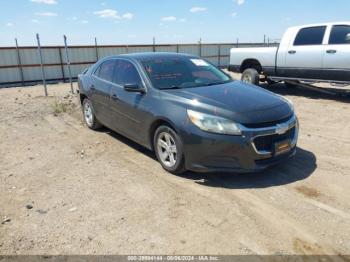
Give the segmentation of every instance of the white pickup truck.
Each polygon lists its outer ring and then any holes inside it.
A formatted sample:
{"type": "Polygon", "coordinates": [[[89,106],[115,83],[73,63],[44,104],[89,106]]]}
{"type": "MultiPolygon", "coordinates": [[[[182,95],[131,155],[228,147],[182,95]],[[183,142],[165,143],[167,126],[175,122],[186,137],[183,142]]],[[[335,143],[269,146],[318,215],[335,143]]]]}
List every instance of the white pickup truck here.
{"type": "Polygon", "coordinates": [[[230,52],[230,60],[229,71],[242,73],[242,81],[258,85],[260,81],[285,81],[287,84],[302,81],[315,83],[318,82],[328,82],[342,84],[346,85],[350,83],[350,22],[339,22],[337,23],[328,23],[307,25],[289,28],[284,35],[278,47],[238,48],[232,48],[230,52]]]}

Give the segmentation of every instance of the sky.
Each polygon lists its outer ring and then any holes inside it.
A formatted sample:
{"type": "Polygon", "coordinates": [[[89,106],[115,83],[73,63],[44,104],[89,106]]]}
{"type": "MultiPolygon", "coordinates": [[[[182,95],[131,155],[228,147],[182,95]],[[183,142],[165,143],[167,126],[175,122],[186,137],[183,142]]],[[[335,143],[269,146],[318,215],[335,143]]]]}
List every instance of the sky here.
{"type": "Polygon", "coordinates": [[[244,42],[262,42],[264,37],[279,40],[287,27],[292,26],[313,23],[350,20],[350,0],[0,0],[0,46],[14,46],[14,39],[17,38],[19,45],[36,45],[35,33],[39,33],[43,45],[63,45],[63,34],[67,35],[68,43],[72,45],[92,45],[96,36],[98,44],[151,44],[154,36],[157,43],[196,43],[200,39],[205,43],[221,43],[244,42]]]}

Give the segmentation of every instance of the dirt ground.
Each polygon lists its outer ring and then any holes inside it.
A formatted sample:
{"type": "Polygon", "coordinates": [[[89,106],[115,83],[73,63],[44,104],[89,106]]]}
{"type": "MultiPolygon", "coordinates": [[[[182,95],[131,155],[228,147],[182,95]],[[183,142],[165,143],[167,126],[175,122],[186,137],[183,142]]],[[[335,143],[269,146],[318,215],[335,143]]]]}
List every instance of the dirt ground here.
{"type": "Polygon", "coordinates": [[[43,97],[43,86],[23,88],[0,89],[0,254],[196,254],[350,254],[350,104],[347,100],[300,89],[289,89],[281,85],[266,87],[271,91],[284,95],[294,102],[301,126],[298,153],[294,159],[258,174],[239,175],[235,174],[198,174],[189,172],[179,177],[166,173],[155,159],[154,154],[123,137],[107,129],[97,132],[92,131],[84,126],[76,97],[69,95],[69,84],[48,85],[49,98],[43,97]]]}

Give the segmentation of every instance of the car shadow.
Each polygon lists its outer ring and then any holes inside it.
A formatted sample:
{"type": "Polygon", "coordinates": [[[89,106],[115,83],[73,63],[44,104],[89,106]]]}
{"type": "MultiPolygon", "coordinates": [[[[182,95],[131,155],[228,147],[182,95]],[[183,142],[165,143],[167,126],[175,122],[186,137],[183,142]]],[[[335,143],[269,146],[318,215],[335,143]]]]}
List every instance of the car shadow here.
{"type": "Polygon", "coordinates": [[[121,142],[126,145],[139,152],[156,161],[157,161],[156,157],[154,152],[151,151],[143,146],[116,132],[106,127],[102,127],[102,128],[95,131],[99,132],[104,133],[109,135],[120,142],[121,142]]]}
{"type": "Polygon", "coordinates": [[[318,99],[333,100],[341,102],[348,103],[350,102],[350,89],[347,89],[347,91],[344,91],[344,89],[334,88],[336,87],[327,88],[329,87],[323,87],[319,89],[321,89],[332,92],[341,92],[338,94],[333,95],[329,94],[323,93],[313,90],[301,86],[295,87],[287,87],[285,84],[281,83],[272,84],[270,85],[265,83],[260,85],[260,87],[280,95],[290,95],[295,96],[306,97],[312,99],[318,99]]]}
{"type": "Polygon", "coordinates": [[[303,180],[311,176],[317,167],[316,156],[311,152],[297,147],[297,152],[295,156],[285,162],[258,173],[241,174],[227,173],[213,173],[203,174],[191,172],[187,172],[179,176],[187,179],[195,180],[195,183],[205,186],[212,187],[219,187],[229,189],[241,189],[264,188],[280,186],[303,180]]]}
{"type": "MultiPolygon", "coordinates": [[[[189,171],[177,176],[187,180],[191,180],[200,185],[211,187],[220,187],[230,189],[266,188],[284,185],[293,183],[297,181],[303,180],[311,176],[317,167],[317,160],[315,155],[311,152],[298,147],[296,156],[290,159],[285,162],[258,173],[243,174],[229,173],[198,173],[189,171]]],[[[105,133],[116,139],[124,144],[145,155],[151,159],[157,161],[155,154],[146,148],[119,134],[107,128],[103,128],[98,131],[104,133],[105,133]]]]}

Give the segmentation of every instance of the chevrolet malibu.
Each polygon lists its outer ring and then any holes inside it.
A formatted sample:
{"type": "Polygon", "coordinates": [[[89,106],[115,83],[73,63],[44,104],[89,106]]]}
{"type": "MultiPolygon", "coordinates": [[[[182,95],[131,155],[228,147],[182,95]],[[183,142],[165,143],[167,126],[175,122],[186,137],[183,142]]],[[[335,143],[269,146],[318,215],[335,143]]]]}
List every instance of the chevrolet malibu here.
{"type": "Polygon", "coordinates": [[[298,121],[291,102],[280,96],[253,85],[236,81],[206,60],[191,55],[172,53],[137,53],[104,58],[88,69],[78,77],[80,99],[86,124],[91,129],[96,130],[103,125],[155,152],[157,158],[163,168],[172,173],[181,173],[187,170],[199,172],[256,172],[287,159],[295,155],[298,135],[298,121]]]}

